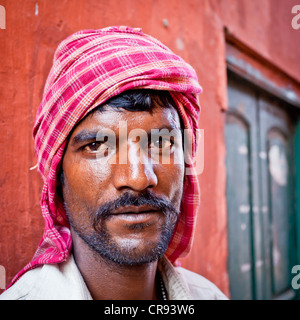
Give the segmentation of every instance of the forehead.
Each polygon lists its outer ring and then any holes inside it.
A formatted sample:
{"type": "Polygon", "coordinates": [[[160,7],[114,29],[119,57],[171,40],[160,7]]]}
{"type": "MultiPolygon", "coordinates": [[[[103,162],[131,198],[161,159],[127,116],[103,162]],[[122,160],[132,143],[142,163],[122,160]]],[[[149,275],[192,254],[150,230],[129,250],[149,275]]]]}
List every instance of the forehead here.
{"type": "Polygon", "coordinates": [[[99,130],[104,128],[108,128],[117,132],[120,126],[120,122],[122,123],[126,122],[128,130],[137,129],[142,129],[150,132],[151,129],[156,128],[180,129],[181,127],[178,112],[173,108],[164,108],[158,107],[154,108],[152,113],[145,111],[130,111],[122,109],[116,109],[109,106],[104,106],[102,111],[97,110],[86,116],[74,129],[70,138],[72,138],[82,130],[99,130]]]}

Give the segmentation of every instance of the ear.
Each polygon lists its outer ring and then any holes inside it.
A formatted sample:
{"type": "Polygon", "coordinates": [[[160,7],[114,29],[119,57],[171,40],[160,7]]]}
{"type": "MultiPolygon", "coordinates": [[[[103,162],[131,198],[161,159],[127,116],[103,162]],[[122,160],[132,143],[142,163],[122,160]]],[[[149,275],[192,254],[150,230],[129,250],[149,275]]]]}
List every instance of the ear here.
{"type": "Polygon", "coordinates": [[[56,182],[56,188],[57,194],[63,201],[63,189],[65,181],[64,173],[62,169],[62,167],[61,167],[58,172],[56,182]]]}
{"type": "Polygon", "coordinates": [[[57,179],[58,185],[59,185],[63,187],[64,185],[65,180],[64,173],[62,169],[62,167],[61,167],[58,174],[58,181],[57,179]]]}

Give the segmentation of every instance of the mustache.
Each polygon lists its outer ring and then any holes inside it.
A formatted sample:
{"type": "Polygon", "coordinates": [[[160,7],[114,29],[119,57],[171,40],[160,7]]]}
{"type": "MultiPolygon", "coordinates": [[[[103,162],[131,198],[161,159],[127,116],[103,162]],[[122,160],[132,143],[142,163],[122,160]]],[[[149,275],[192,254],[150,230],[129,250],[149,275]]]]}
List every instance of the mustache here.
{"type": "Polygon", "coordinates": [[[148,205],[161,212],[165,215],[170,216],[177,221],[178,216],[180,212],[173,206],[171,202],[153,194],[149,190],[145,190],[147,191],[142,192],[138,195],[131,194],[129,191],[125,193],[115,200],[106,203],[98,208],[97,212],[93,215],[92,219],[92,223],[94,227],[100,222],[106,219],[110,216],[112,211],[116,210],[122,207],[130,206],[134,206],[138,207],[144,205],[148,205]]]}

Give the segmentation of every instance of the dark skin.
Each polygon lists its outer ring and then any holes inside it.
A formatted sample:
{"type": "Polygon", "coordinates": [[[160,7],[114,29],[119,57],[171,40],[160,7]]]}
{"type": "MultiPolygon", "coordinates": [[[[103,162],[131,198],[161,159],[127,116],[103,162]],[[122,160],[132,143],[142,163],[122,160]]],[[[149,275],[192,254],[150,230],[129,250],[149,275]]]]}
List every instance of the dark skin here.
{"type": "MultiPolygon", "coordinates": [[[[73,226],[88,234],[95,232],[89,218],[89,212],[95,212],[101,205],[119,198],[126,192],[137,196],[142,192],[147,190],[171,203],[174,208],[179,212],[183,188],[184,172],[182,143],[171,144],[160,141],[157,145],[152,143],[145,148],[140,148],[140,141],[130,137],[119,145],[119,129],[120,121],[127,121],[127,132],[140,127],[149,134],[153,128],[180,129],[180,121],[176,110],[156,107],[152,113],[141,111],[134,112],[123,110],[121,112],[106,106],[104,112],[96,112],[88,116],[76,126],[70,137],[63,160],[62,168],[64,175],[64,182],[62,186],[64,200],[68,207],[68,213],[73,222],[73,226]],[[102,130],[107,127],[115,133],[117,146],[102,164],[99,155],[104,145],[95,142],[90,133],[102,130]],[[151,148],[160,155],[160,163],[148,163],[151,148]],[[164,163],[162,152],[166,147],[171,150],[170,163],[164,163]],[[124,161],[127,147],[127,164],[119,163],[124,161]],[[179,161],[174,161],[174,157],[180,157],[179,161]]],[[[157,259],[148,263],[134,264],[121,264],[102,256],[88,245],[71,226],[74,259],[94,300],[116,300],[120,299],[135,300],[154,300],[158,298],[156,285],[157,259]]],[[[165,215],[159,210],[150,206],[135,208],[129,206],[114,211],[105,221],[98,232],[105,228],[110,240],[118,250],[133,261],[145,252],[150,254],[160,240],[163,227],[168,223],[165,215]]]]}

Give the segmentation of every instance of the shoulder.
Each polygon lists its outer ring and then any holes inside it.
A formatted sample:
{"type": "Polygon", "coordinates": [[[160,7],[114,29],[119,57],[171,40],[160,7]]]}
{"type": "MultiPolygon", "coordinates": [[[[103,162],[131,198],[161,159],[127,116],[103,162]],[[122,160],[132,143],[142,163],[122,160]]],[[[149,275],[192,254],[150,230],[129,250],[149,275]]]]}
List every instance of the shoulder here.
{"type": "Polygon", "coordinates": [[[91,298],[88,290],[72,256],[70,256],[67,261],[59,264],[55,264],[51,265],[47,264],[28,271],[14,284],[0,295],[0,300],[68,300],[90,300],[91,298]]]}
{"type": "Polygon", "coordinates": [[[189,290],[193,299],[204,300],[228,300],[228,298],[223,294],[219,288],[210,281],[202,276],[186,269],[181,267],[176,267],[175,269],[181,279],[189,290]]]}
{"type": "Polygon", "coordinates": [[[10,287],[0,295],[0,300],[26,300],[31,291],[31,290],[39,276],[42,268],[40,267],[28,271],[22,276],[10,287]]]}

